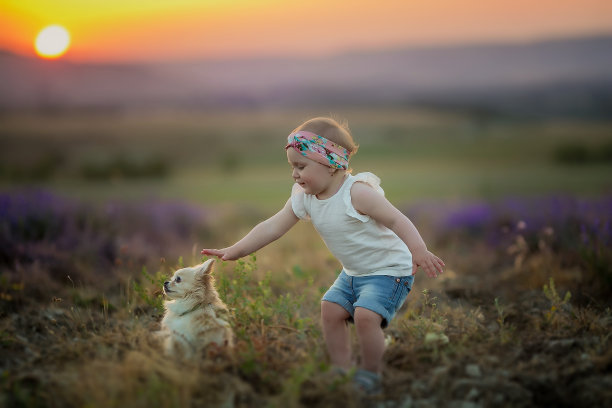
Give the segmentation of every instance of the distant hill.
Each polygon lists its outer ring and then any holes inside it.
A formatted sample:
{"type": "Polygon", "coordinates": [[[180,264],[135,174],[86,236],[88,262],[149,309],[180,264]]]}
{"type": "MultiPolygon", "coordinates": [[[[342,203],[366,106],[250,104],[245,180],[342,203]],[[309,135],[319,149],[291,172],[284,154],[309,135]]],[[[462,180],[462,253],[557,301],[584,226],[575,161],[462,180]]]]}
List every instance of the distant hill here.
{"type": "Polygon", "coordinates": [[[202,108],[331,104],[411,104],[479,110],[485,112],[526,115],[547,115],[612,116],[612,36],[542,41],[530,43],[394,49],[366,52],[346,53],[324,58],[285,58],[210,60],[175,63],[133,64],[80,64],[64,61],[47,61],[0,52],[0,110],[8,111],[24,109],[114,109],[164,107],[187,107],[202,108]]]}

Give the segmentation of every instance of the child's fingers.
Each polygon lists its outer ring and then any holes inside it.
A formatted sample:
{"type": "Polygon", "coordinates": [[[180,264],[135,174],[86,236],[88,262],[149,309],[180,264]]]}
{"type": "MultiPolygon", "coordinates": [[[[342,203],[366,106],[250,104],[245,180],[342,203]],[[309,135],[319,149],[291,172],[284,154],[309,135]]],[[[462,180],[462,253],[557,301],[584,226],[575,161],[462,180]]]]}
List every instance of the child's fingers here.
{"type": "Polygon", "coordinates": [[[431,270],[434,275],[434,277],[438,275],[443,273],[444,262],[439,258],[436,256],[432,254],[432,258],[429,259],[428,264],[431,270]]]}
{"type": "Polygon", "coordinates": [[[213,249],[203,249],[201,252],[201,254],[214,256],[219,257],[223,255],[223,252],[219,250],[213,249]]]}
{"type": "Polygon", "coordinates": [[[435,267],[439,274],[441,274],[443,273],[443,269],[445,265],[444,264],[442,260],[438,258],[434,264],[435,267]]]}
{"type": "Polygon", "coordinates": [[[428,275],[433,278],[437,277],[438,273],[440,273],[439,269],[437,267],[434,263],[433,261],[429,260],[428,259],[427,266],[428,275]]]}
{"type": "Polygon", "coordinates": [[[414,260],[413,263],[412,274],[415,275],[418,267],[420,267],[425,270],[426,273],[429,277],[434,278],[443,273],[443,269],[445,266],[444,262],[436,256],[434,255],[430,258],[426,259],[423,263],[419,264],[414,260]]]}

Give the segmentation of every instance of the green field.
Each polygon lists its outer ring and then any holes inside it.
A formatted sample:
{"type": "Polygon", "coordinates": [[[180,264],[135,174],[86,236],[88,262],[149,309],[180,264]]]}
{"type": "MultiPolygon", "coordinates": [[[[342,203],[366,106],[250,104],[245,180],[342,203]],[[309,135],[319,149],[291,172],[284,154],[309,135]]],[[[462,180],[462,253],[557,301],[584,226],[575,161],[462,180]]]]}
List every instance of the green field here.
{"type": "Polygon", "coordinates": [[[553,120],[528,121],[463,113],[402,109],[354,109],[324,110],[190,113],[62,114],[57,116],[25,114],[4,117],[0,126],[3,172],[0,182],[4,190],[25,185],[43,186],[72,196],[88,199],[160,197],[191,201],[202,204],[248,203],[269,211],[282,205],[288,196],[292,182],[282,147],[287,134],[303,120],[313,116],[331,114],[348,122],[360,149],[351,162],[354,173],[370,171],[380,176],[388,197],[396,204],[431,199],[456,201],[526,195],[564,194],[601,195],[612,191],[610,158],[574,164],[555,161],[557,150],[567,145],[595,152],[611,148],[612,140],[612,122],[553,120]],[[84,167],[93,165],[103,168],[119,158],[131,163],[154,161],[163,163],[168,172],[165,176],[134,178],[115,175],[94,179],[83,177],[84,167]],[[48,162],[55,163],[49,172],[41,177],[28,177],[33,170],[48,162]],[[12,177],[14,173],[27,176],[12,177]]]}

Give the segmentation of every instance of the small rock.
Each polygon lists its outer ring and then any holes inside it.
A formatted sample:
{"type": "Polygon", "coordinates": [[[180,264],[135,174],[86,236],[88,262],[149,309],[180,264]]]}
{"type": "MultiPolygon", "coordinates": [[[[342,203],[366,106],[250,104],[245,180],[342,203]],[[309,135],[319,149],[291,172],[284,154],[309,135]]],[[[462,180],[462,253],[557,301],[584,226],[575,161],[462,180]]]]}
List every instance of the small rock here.
{"type": "Polygon", "coordinates": [[[497,374],[499,377],[507,379],[511,377],[511,371],[503,369],[501,369],[497,371],[497,374]]]}
{"type": "Polygon", "coordinates": [[[445,366],[439,366],[441,367],[437,367],[432,370],[431,375],[433,377],[437,377],[444,376],[447,374],[448,374],[450,368],[445,366]]]}
{"type": "Polygon", "coordinates": [[[548,349],[553,351],[566,352],[568,351],[577,344],[577,340],[575,339],[569,338],[571,339],[564,339],[552,340],[548,342],[548,349]]]}
{"type": "MultiPolygon", "coordinates": [[[[395,402],[393,401],[380,401],[373,405],[376,408],[396,408],[397,406],[395,402]]],[[[403,404],[402,407],[403,408],[403,404]]]]}
{"type": "Polygon", "coordinates": [[[412,408],[413,406],[413,402],[412,397],[408,396],[400,403],[399,408],[412,408]]]}
{"type": "Polygon", "coordinates": [[[465,398],[466,400],[471,401],[478,400],[476,399],[480,396],[480,392],[476,388],[472,388],[468,393],[465,398]]]}
{"type": "Polygon", "coordinates": [[[531,400],[532,396],[531,392],[523,387],[518,383],[500,378],[488,377],[489,378],[473,379],[464,378],[454,381],[451,387],[451,392],[453,396],[465,399],[474,387],[482,393],[493,397],[494,403],[499,396],[505,401],[513,402],[522,401],[527,401],[531,400]]]}
{"type": "Polygon", "coordinates": [[[425,344],[447,344],[449,343],[449,339],[445,334],[441,333],[438,333],[430,332],[426,334],[424,341],[425,344]]]}
{"type": "Polygon", "coordinates": [[[440,405],[440,401],[439,401],[432,397],[432,398],[416,400],[415,401],[414,407],[417,408],[438,408],[440,405]]]}
{"type": "Polygon", "coordinates": [[[411,384],[411,392],[414,394],[423,394],[427,392],[427,387],[425,383],[421,380],[413,380],[411,384]]]}
{"type": "Polygon", "coordinates": [[[480,408],[481,406],[482,405],[469,401],[451,401],[449,405],[447,406],[450,408],[480,408]]]}
{"type": "Polygon", "coordinates": [[[499,393],[494,395],[492,402],[496,405],[499,405],[503,404],[505,400],[505,396],[503,394],[499,393]]]}
{"type": "Polygon", "coordinates": [[[479,366],[476,364],[467,364],[465,368],[465,372],[468,376],[476,378],[482,377],[482,373],[479,366]]]}

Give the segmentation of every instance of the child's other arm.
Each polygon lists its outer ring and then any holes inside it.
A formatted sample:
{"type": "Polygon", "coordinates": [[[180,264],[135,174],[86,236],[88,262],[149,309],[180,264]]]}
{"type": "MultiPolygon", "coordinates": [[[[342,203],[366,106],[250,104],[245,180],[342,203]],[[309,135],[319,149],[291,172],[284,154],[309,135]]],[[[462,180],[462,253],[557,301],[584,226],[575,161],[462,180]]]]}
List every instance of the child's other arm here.
{"type": "Polygon", "coordinates": [[[413,274],[416,273],[417,267],[423,268],[429,277],[434,277],[443,272],[444,262],[434,254],[428,251],[425,243],[413,223],[384,197],[369,186],[361,182],[357,182],[352,186],[351,193],[351,197],[354,208],[361,213],[367,215],[393,231],[408,247],[412,254],[413,260],[413,274]]]}
{"type": "Polygon", "coordinates": [[[221,249],[203,249],[200,253],[208,255],[216,256],[224,260],[235,260],[252,253],[274,241],[283,235],[296,224],[299,219],[294,213],[291,204],[291,199],[289,199],[283,208],[277,213],[268,219],[258,224],[243,238],[232,246],[221,249]]]}

